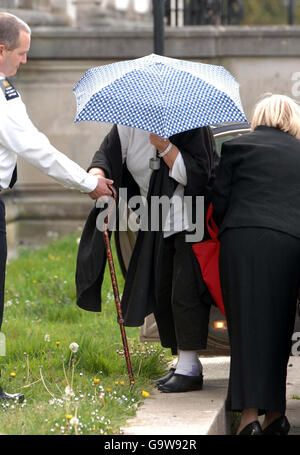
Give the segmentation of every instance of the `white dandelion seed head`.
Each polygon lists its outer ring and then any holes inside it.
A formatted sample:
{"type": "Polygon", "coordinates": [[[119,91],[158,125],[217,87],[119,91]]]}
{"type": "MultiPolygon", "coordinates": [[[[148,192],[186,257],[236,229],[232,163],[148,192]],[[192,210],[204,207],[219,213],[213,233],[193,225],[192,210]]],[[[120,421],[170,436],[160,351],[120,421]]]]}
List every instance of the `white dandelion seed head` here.
{"type": "Polygon", "coordinates": [[[75,426],[79,424],[79,419],[77,417],[73,416],[70,420],[70,422],[69,422],[71,426],[75,426]]]}
{"type": "Polygon", "coordinates": [[[67,397],[71,397],[75,396],[75,395],[71,387],[70,386],[66,386],[65,391],[65,396],[67,397]]]}
{"type": "Polygon", "coordinates": [[[69,349],[74,353],[78,352],[79,346],[76,342],[72,342],[69,346],[69,349]]]}

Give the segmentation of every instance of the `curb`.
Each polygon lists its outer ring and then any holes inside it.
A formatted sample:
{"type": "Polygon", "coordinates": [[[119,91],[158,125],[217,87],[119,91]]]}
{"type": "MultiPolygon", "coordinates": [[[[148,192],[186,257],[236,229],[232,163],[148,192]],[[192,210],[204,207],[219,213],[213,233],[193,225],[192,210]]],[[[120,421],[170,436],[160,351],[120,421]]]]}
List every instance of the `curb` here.
{"type": "Polygon", "coordinates": [[[183,393],[162,393],[155,389],[152,392],[149,397],[138,410],[135,417],[127,421],[126,425],[121,428],[121,434],[126,435],[218,435],[229,434],[231,421],[225,410],[225,400],[227,392],[227,388],[230,357],[202,357],[201,361],[203,365],[204,383],[203,390],[183,393]]]}

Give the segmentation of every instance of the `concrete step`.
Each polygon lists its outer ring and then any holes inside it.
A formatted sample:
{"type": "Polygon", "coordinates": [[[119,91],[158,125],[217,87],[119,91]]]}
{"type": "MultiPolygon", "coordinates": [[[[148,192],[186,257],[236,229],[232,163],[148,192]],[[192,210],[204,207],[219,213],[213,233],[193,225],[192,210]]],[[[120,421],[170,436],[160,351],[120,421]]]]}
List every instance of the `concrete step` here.
{"type": "MultiPolygon", "coordinates": [[[[203,365],[204,383],[203,390],[199,391],[172,394],[159,392],[155,387],[151,392],[150,396],[138,410],[135,417],[127,421],[126,425],[121,428],[121,434],[126,435],[216,435],[227,435],[231,434],[232,413],[225,412],[225,402],[227,391],[230,361],[230,357],[200,357],[203,365]]],[[[300,435],[300,356],[290,356],[287,378],[287,409],[286,414],[291,426],[290,435],[300,435]]],[[[258,418],[262,422],[263,416],[258,418]]]]}
{"type": "Polygon", "coordinates": [[[201,361],[203,365],[204,383],[203,390],[183,393],[162,393],[155,389],[150,393],[150,397],[146,399],[143,405],[137,412],[136,417],[128,421],[126,425],[121,430],[122,434],[127,435],[194,435],[217,434],[227,434],[229,430],[224,405],[227,389],[229,366],[229,357],[209,357],[205,358],[201,357],[201,361]]]}

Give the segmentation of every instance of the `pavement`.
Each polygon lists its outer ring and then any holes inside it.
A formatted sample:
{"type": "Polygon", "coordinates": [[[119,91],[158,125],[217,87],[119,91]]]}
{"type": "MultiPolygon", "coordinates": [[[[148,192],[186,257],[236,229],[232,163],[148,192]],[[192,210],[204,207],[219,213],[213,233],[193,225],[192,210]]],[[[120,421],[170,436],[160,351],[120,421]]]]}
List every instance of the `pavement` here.
{"type": "MultiPolygon", "coordinates": [[[[121,434],[127,435],[232,435],[232,421],[234,415],[225,411],[225,401],[227,390],[230,360],[229,356],[219,357],[200,357],[203,365],[204,383],[203,390],[183,393],[163,393],[154,388],[144,403],[138,410],[135,417],[127,421],[126,425],[121,428],[121,434]]],[[[290,435],[300,435],[300,356],[291,356],[288,367],[287,384],[287,417],[291,425],[290,435]]]]}

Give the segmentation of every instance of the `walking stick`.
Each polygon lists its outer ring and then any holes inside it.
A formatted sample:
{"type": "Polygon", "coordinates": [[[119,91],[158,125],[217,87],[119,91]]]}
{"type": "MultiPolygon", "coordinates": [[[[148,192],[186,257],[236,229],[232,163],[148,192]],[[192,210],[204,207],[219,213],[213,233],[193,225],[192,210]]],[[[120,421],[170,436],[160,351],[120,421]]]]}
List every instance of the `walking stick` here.
{"type": "MultiPolygon", "coordinates": [[[[118,317],[118,321],[120,328],[123,344],[125,356],[130,383],[131,387],[134,383],[134,380],[129,351],[122,312],[117,281],[112,252],[110,242],[108,231],[108,220],[114,205],[112,204],[104,222],[104,229],[103,233],[106,250],[111,278],[114,295],[118,317]]],[[[113,194],[115,205],[117,205],[117,197],[115,189],[111,185],[110,188],[113,194]]]]}

